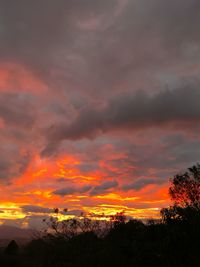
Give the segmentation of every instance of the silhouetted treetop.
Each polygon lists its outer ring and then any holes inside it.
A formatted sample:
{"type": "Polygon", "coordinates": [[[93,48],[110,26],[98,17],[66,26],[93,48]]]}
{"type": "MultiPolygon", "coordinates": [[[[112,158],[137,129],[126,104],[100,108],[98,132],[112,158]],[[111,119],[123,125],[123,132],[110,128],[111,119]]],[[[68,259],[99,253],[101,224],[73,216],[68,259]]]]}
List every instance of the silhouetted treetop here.
{"type": "Polygon", "coordinates": [[[169,193],[171,198],[176,206],[185,207],[187,207],[200,208],[200,164],[197,164],[192,167],[187,169],[189,170],[188,171],[182,174],[178,174],[174,176],[174,177],[171,181],[171,185],[169,189],[169,193]]]}
{"type": "Polygon", "coordinates": [[[14,255],[18,253],[19,249],[19,247],[15,240],[12,240],[5,249],[5,254],[12,255],[14,255]]]}
{"type": "Polygon", "coordinates": [[[173,202],[173,205],[167,208],[163,208],[161,211],[161,215],[164,222],[180,221],[199,220],[200,216],[200,164],[197,164],[189,168],[187,172],[180,174],[175,175],[173,179],[171,179],[171,185],[169,189],[169,194],[173,202]]]}

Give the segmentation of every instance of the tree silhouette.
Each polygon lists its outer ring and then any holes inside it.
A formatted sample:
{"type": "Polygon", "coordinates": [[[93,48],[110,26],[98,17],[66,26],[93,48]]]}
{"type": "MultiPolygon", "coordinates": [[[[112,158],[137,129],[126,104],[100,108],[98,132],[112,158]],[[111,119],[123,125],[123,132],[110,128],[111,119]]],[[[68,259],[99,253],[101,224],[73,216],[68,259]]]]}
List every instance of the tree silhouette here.
{"type": "Polygon", "coordinates": [[[18,253],[19,249],[19,247],[15,240],[12,240],[5,249],[5,254],[10,255],[16,255],[18,253]]]}
{"type": "Polygon", "coordinates": [[[169,193],[171,198],[174,202],[175,205],[178,206],[185,208],[186,207],[191,207],[199,209],[200,207],[200,164],[197,164],[192,167],[187,169],[189,170],[183,174],[179,174],[175,175],[171,182],[172,183],[170,188],[169,189],[169,193]]]}
{"type": "Polygon", "coordinates": [[[197,164],[189,168],[188,167],[188,171],[182,174],[176,174],[171,181],[171,185],[169,189],[169,194],[174,204],[168,208],[163,208],[161,211],[161,215],[164,221],[167,222],[174,220],[182,220],[186,221],[189,218],[199,216],[200,208],[200,165],[198,162],[197,164]]]}

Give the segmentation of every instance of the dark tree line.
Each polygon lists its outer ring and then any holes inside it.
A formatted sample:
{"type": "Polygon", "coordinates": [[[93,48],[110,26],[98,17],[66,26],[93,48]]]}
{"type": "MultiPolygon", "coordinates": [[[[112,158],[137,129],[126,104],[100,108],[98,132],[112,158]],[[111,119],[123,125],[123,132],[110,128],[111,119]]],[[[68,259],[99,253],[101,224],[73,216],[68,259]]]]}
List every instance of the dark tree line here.
{"type": "MultiPolygon", "coordinates": [[[[148,266],[159,267],[200,267],[200,255],[199,251],[200,233],[200,165],[197,164],[184,173],[175,175],[171,180],[169,191],[170,196],[173,202],[172,206],[161,210],[161,220],[157,221],[151,220],[145,224],[139,220],[132,220],[126,221],[123,213],[119,213],[112,217],[110,222],[104,222],[89,220],[87,217],[82,220],[75,219],[63,221],[61,224],[54,218],[46,222],[53,230],[52,234],[47,233],[44,235],[33,240],[20,251],[14,242],[1,253],[1,259],[0,266],[43,267],[144,267],[148,266]]],[[[56,210],[57,214],[60,211],[56,210]]]]}

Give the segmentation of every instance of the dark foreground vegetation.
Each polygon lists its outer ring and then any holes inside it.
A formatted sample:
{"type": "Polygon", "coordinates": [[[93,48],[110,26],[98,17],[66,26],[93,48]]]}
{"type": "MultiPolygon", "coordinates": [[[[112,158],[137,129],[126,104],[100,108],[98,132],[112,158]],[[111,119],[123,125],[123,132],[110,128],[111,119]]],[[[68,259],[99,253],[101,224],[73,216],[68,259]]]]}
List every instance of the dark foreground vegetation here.
{"type": "Polygon", "coordinates": [[[197,165],[189,169],[186,173],[176,176],[172,179],[169,191],[171,197],[174,202],[174,205],[161,211],[162,220],[158,221],[150,221],[145,224],[138,220],[134,220],[126,221],[123,213],[117,214],[111,218],[111,222],[92,221],[86,218],[81,220],[75,219],[65,221],[60,223],[53,218],[48,223],[53,232],[44,235],[33,240],[24,247],[19,249],[16,243],[12,241],[7,248],[1,251],[1,259],[0,266],[45,267],[133,267],[145,266],[190,267],[200,267],[200,165],[197,165]]]}

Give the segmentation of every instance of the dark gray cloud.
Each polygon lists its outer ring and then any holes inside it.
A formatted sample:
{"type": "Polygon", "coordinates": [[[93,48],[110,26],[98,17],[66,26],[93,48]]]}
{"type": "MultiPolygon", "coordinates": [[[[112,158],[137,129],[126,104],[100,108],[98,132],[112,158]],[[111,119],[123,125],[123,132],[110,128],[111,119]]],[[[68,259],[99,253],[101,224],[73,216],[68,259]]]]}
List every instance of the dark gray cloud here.
{"type": "Polygon", "coordinates": [[[38,140],[36,140],[38,135],[36,126],[38,118],[37,100],[32,94],[28,93],[9,91],[8,92],[2,91],[0,93],[0,129],[1,127],[0,136],[0,179],[7,181],[11,178],[16,178],[23,174],[27,169],[32,158],[32,152],[31,147],[33,143],[33,140],[35,140],[34,148],[38,140]]]}
{"type": "Polygon", "coordinates": [[[106,181],[108,182],[104,182],[96,186],[88,185],[86,185],[82,187],[66,187],[56,190],[52,192],[53,194],[62,196],[69,195],[77,194],[81,194],[85,193],[85,194],[89,193],[91,196],[94,195],[102,194],[108,191],[117,187],[118,186],[118,182],[116,181],[106,181]]]}
{"type": "Polygon", "coordinates": [[[85,185],[87,186],[79,187],[67,187],[59,189],[54,191],[53,194],[63,196],[68,195],[72,195],[78,193],[87,193],[92,187],[89,185],[85,185]]]}
{"type": "Polygon", "coordinates": [[[148,80],[153,80],[149,77],[155,70],[159,71],[163,68],[173,67],[184,63],[187,68],[192,61],[196,61],[196,56],[198,56],[199,34],[198,26],[200,21],[199,0],[184,1],[176,0],[154,0],[150,2],[138,0],[134,1],[126,0],[101,0],[96,1],[90,0],[83,1],[79,0],[63,1],[65,0],[54,1],[42,0],[38,2],[31,0],[27,1],[23,0],[11,3],[4,0],[0,0],[1,29],[0,34],[0,58],[6,62],[16,62],[24,65],[32,70],[45,80],[55,85],[59,85],[69,92],[71,86],[81,93],[82,89],[91,91],[95,94],[108,93],[114,88],[118,90],[118,83],[120,88],[125,84],[129,87],[133,82],[144,77],[148,80]],[[66,86],[66,81],[70,82],[70,86],[66,86]]]}
{"type": "Polygon", "coordinates": [[[156,132],[154,140],[151,136],[148,143],[141,145],[136,144],[131,146],[128,153],[127,152],[129,165],[136,165],[137,167],[132,176],[135,177],[140,176],[147,176],[147,169],[153,169],[154,173],[151,175],[156,175],[156,179],[159,184],[159,178],[163,179],[163,182],[168,182],[169,178],[173,176],[177,172],[185,166],[191,166],[199,161],[200,155],[199,150],[200,146],[200,142],[199,137],[194,137],[186,135],[179,133],[180,134],[165,132],[160,133],[162,134],[160,135],[156,132]]]}
{"type": "Polygon", "coordinates": [[[21,206],[22,211],[25,213],[53,213],[53,209],[43,207],[34,205],[23,205],[25,206],[21,206]]]}
{"type": "MultiPolygon", "coordinates": [[[[28,1],[20,0],[17,4],[13,2],[12,4],[2,0],[0,2],[1,27],[0,36],[1,43],[0,48],[0,57],[2,61],[15,62],[22,64],[29,68],[46,79],[49,75],[49,79],[57,73],[57,76],[65,77],[65,80],[70,77],[72,81],[75,79],[75,69],[81,62],[84,51],[82,51],[81,46],[85,46],[85,39],[79,26],[83,21],[92,20],[97,16],[109,12],[117,2],[116,0],[104,1],[97,1],[87,0],[83,2],[79,0],[73,1],[50,1],[44,0],[37,2],[32,0],[28,1]]],[[[78,78],[81,79],[81,73],[78,73],[78,78]]]]}
{"type": "Polygon", "coordinates": [[[19,147],[15,144],[9,143],[11,144],[1,144],[0,146],[1,150],[0,151],[0,179],[3,181],[7,182],[12,178],[16,178],[23,174],[26,170],[29,164],[31,159],[31,155],[28,153],[23,153],[25,154],[20,153],[20,147],[19,147]]]}
{"type": "Polygon", "coordinates": [[[36,110],[34,107],[32,102],[33,98],[30,94],[16,93],[12,92],[4,93],[1,92],[0,97],[0,118],[2,119],[6,126],[28,127],[33,127],[36,119],[36,110]]]}
{"type": "Polygon", "coordinates": [[[97,170],[99,167],[97,162],[84,162],[86,163],[82,163],[78,165],[78,169],[82,172],[80,173],[87,173],[97,170]]]}
{"type": "MultiPolygon", "coordinates": [[[[36,214],[41,213],[45,213],[49,214],[54,213],[54,209],[52,209],[40,206],[32,205],[23,205],[25,206],[21,206],[22,212],[27,213],[32,213],[36,214]]],[[[58,212],[64,215],[69,215],[80,216],[84,213],[83,210],[73,209],[69,209],[71,210],[63,211],[61,210],[58,212]]],[[[37,214],[36,216],[38,216],[37,214]]]]}
{"type": "Polygon", "coordinates": [[[112,189],[116,188],[118,186],[118,182],[116,181],[109,181],[107,182],[103,182],[103,183],[99,185],[94,187],[91,191],[90,194],[92,195],[96,195],[103,194],[112,189]]]}
{"type": "Polygon", "coordinates": [[[54,125],[52,128],[48,129],[48,138],[50,139],[49,144],[43,152],[43,155],[48,154],[49,150],[49,146],[64,139],[77,140],[84,138],[93,138],[104,133],[118,129],[123,130],[134,130],[147,128],[169,126],[173,128],[184,126],[187,130],[187,124],[197,126],[200,120],[200,109],[199,102],[200,96],[199,83],[195,84],[189,84],[189,83],[180,88],[172,90],[164,90],[158,93],[151,95],[144,92],[139,92],[135,94],[122,95],[110,101],[104,109],[98,109],[94,107],[91,107],[83,109],[74,121],[70,124],[65,125],[65,124],[54,125]]]}
{"type": "Polygon", "coordinates": [[[145,178],[137,180],[136,181],[129,184],[124,185],[122,188],[124,191],[135,190],[137,191],[140,190],[146,186],[151,185],[149,184],[153,184],[156,185],[161,184],[165,182],[167,182],[162,179],[152,179],[145,178]]]}

